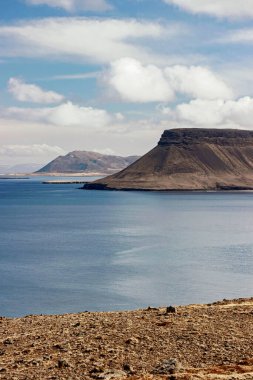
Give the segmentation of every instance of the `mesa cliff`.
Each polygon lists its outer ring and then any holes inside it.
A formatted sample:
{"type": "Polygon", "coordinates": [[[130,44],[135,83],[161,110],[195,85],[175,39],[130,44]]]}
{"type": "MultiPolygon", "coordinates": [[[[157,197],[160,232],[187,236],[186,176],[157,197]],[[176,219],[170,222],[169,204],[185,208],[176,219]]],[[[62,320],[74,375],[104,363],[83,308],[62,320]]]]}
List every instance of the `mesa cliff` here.
{"type": "Polygon", "coordinates": [[[156,191],[163,190],[253,190],[253,131],[230,129],[204,129],[187,128],[183,129],[177,129],[165,130],[160,139],[157,146],[125,169],[117,173],[83,186],[86,189],[117,190],[152,190],[156,191]]]}

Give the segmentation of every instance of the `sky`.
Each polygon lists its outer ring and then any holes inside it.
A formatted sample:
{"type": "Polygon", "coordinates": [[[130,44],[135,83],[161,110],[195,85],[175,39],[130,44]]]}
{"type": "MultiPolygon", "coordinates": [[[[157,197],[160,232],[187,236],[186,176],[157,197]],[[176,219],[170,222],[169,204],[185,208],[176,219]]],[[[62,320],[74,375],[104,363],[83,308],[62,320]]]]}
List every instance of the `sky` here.
{"type": "Polygon", "coordinates": [[[155,146],[163,130],[173,128],[230,128],[253,129],[253,0],[147,0],[0,0],[0,165],[30,163],[46,163],[56,157],[75,150],[88,150],[107,154],[126,155],[143,154],[155,146]]]}

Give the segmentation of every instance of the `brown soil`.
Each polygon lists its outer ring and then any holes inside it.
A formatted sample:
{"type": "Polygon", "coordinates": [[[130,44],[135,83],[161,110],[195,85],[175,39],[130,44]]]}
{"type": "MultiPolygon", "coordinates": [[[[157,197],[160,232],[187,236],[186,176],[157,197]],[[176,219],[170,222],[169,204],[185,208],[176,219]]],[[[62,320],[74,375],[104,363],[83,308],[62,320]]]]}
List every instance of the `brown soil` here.
{"type": "Polygon", "coordinates": [[[194,305],[177,307],[176,311],[171,308],[150,308],[143,310],[118,312],[96,313],[88,312],[55,316],[29,316],[15,319],[0,317],[0,380],[57,379],[61,380],[94,379],[117,379],[126,377],[130,380],[173,379],[213,379],[253,379],[253,298],[219,302],[209,305],[194,305]],[[165,362],[173,358],[177,364],[175,370],[166,368],[165,362]]]}

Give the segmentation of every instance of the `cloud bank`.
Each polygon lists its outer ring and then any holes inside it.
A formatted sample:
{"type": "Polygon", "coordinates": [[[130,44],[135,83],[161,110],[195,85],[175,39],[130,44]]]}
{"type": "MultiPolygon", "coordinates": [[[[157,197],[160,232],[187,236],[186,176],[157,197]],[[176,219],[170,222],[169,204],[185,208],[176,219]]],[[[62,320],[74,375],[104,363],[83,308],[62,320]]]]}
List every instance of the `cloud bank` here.
{"type": "Polygon", "coordinates": [[[175,98],[176,93],[183,94],[190,97],[195,97],[205,99],[218,99],[216,98],[228,99],[233,98],[233,91],[223,80],[207,68],[199,66],[190,66],[190,67],[178,65],[167,67],[163,69],[153,65],[144,65],[140,62],[132,58],[123,58],[112,63],[109,72],[106,73],[104,77],[105,82],[111,86],[121,97],[125,101],[142,103],[149,102],[166,102],[171,101],[175,98]]]}
{"type": "Polygon", "coordinates": [[[63,149],[58,146],[52,146],[45,144],[34,144],[30,145],[4,145],[0,147],[0,155],[13,157],[11,156],[27,156],[25,157],[34,156],[42,156],[50,154],[50,155],[54,154],[55,155],[62,155],[66,153],[63,149]]]}
{"type": "Polygon", "coordinates": [[[153,65],[144,66],[138,61],[132,58],[123,58],[111,64],[111,69],[108,75],[105,79],[117,92],[121,97],[124,100],[132,102],[145,102],[168,101],[174,98],[173,90],[170,87],[162,70],[153,65]]]}
{"type": "Polygon", "coordinates": [[[173,110],[166,108],[162,108],[162,113],[168,116],[168,118],[178,123],[182,126],[187,126],[204,127],[208,128],[213,127],[220,127],[241,128],[252,129],[253,127],[252,123],[253,117],[253,98],[249,97],[243,97],[237,100],[224,100],[218,99],[214,100],[202,99],[195,99],[187,103],[180,104],[173,110]]]}
{"type": "MultiPolygon", "coordinates": [[[[76,105],[69,101],[54,107],[33,108],[10,107],[1,111],[1,116],[3,117],[29,121],[49,124],[57,126],[80,126],[83,128],[91,128],[89,129],[102,128],[111,124],[114,115],[110,115],[106,110],[89,107],[84,107],[76,105]]],[[[115,119],[117,119],[117,115],[115,115],[115,119]]]]}
{"type": "Polygon", "coordinates": [[[132,19],[119,20],[115,19],[92,19],[71,17],[69,18],[50,18],[39,20],[28,21],[7,26],[0,26],[0,36],[1,40],[0,51],[2,56],[19,57],[43,57],[53,59],[70,59],[75,61],[79,58],[82,62],[109,63],[122,57],[129,56],[145,62],[156,60],[161,60],[162,58],[149,50],[147,39],[152,40],[157,40],[169,35],[174,36],[184,32],[178,26],[172,24],[165,28],[156,22],[144,21],[139,21],[132,19]],[[146,39],[144,44],[142,39],[146,39]]]}
{"type": "Polygon", "coordinates": [[[8,90],[14,97],[16,99],[22,102],[42,103],[47,104],[55,103],[59,103],[64,100],[63,96],[55,92],[51,91],[45,91],[38,86],[33,84],[27,84],[22,80],[18,78],[10,78],[8,84],[8,90]]]}
{"type": "Polygon", "coordinates": [[[242,2],[237,0],[162,0],[168,4],[173,4],[186,11],[195,14],[204,14],[213,16],[221,18],[230,18],[234,19],[243,18],[253,18],[253,0],[243,0],[242,2]]]}
{"type": "Polygon", "coordinates": [[[252,44],[253,42],[253,28],[245,28],[241,29],[238,29],[224,34],[217,42],[228,43],[236,43],[240,44],[243,43],[247,44],[252,44]]]}

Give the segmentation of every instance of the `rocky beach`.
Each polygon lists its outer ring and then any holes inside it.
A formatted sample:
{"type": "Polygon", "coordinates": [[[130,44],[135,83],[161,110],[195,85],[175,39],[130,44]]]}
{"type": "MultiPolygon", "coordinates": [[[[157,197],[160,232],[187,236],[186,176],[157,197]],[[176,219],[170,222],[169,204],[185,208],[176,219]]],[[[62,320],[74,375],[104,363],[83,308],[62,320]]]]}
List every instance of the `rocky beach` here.
{"type": "Polygon", "coordinates": [[[253,379],[253,298],[216,302],[208,305],[168,306],[157,308],[148,307],[142,310],[111,312],[82,312],[78,314],[27,316],[19,318],[0,317],[0,379],[5,380],[49,379],[53,380],[110,379],[128,378],[132,380],[143,379],[183,379],[187,380],[200,379],[210,380],[227,379],[253,379]]]}

